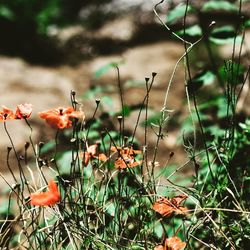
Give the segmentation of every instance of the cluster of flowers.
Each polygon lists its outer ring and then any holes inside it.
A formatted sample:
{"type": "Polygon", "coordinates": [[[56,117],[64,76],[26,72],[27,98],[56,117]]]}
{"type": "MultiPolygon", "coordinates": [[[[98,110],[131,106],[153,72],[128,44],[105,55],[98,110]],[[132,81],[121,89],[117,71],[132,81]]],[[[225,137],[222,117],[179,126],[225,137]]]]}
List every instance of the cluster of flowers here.
{"type": "MultiPolygon", "coordinates": [[[[47,123],[51,125],[52,127],[60,129],[68,128],[72,126],[72,118],[83,119],[86,117],[82,111],[76,111],[71,107],[66,108],[60,107],[58,108],[52,109],[45,111],[39,113],[40,118],[45,119],[47,123]]],[[[15,114],[11,109],[10,109],[6,107],[3,107],[3,109],[0,113],[0,121],[4,121],[18,119],[26,119],[30,117],[32,112],[32,104],[24,103],[26,104],[21,104],[17,106],[15,114]]]]}
{"type": "MultiPolygon", "coordinates": [[[[169,199],[165,197],[159,199],[153,204],[152,209],[154,210],[164,217],[165,216],[170,216],[174,213],[181,214],[186,214],[188,209],[179,205],[188,197],[180,195],[169,199]]],[[[48,185],[48,191],[40,193],[34,193],[30,195],[30,204],[36,206],[45,206],[54,205],[59,202],[60,202],[61,196],[57,187],[56,183],[52,180],[48,185]]],[[[186,243],[181,241],[181,239],[176,236],[165,239],[164,245],[159,245],[154,248],[154,250],[179,250],[183,249],[186,245],[186,243]]]]}
{"type": "Polygon", "coordinates": [[[131,147],[116,147],[112,146],[111,149],[111,151],[116,152],[118,153],[118,157],[115,162],[115,167],[120,169],[124,169],[130,167],[135,167],[141,165],[142,161],[136,161],[135,159],[135,155],[143,153],[139,150],[135,150],[131,147]]]}
{"type": "MultiPolygon", "coordinates": [[[[52,109],[45,111],[39,113],[40,118],[44,119],[50,126],[54,128],[61,129],[70,128],[72,125],[72,118],[81,119],[83,120],[85,117],[84,112],[75,110],[71,107],[64,108],[63,106],[58,108],[52,109]]],[[[135,161],[135,154],[141,154],[141,150],[135,150],[131,147],[123,147],[125,148],[117,147],[111,147],[111,151],[118,153],[118,157],[115,162],[115,167],[121,169],[129,167],[135,167],[141,164],[141,161],[135,161]]],[[[4,121],[18,119],[26,119],[30,117],[32,112],[32,104],[25,103],[18,105],[15,114],[11,109],[4,107],[2,111],[0,111],[0,121],[4,121]]],[[[98,145],[95,144],[88,147],[81,155],[83,159],[84,164],[87,165],[91,159],[97,159],[101,161],[106,161],[108,157],[104,154],[97,154],[97,149],[98,145]]]]}
{"type": "MultiPolygon", "coordinates": [[[[43,206],[54,205],[58,202],[60,201],[60,197],[61,197],[59,192],[57,186],[54,181],[50,181],[49,185],[48,186],[48,191],[46,192],[35,194],[37,193],[33,194],[30,195],[31,205],[39,206],[43,206]]],[[[116,161],[115,162],[115,167],[119,169],[123,169],[129,167],[133,167],[138,166],[141,162],[141,160],[139,164],[139,162],[135,161],[134,155],[136,154],[140,154],[142,152],[139,150],[135,150],[131,147],[120,148],[120,147],[114,148],[116,147],[111,147],[111,151],[118,152],[118,157],[116,161]]],[[[101,161],[106,161],[108,158],[104,153],[97,154],[97,150],[98,144],[93,144],[95,145],[88,146],[86,151],[82,152],[79,157],[82,157],[84,165],[88,165],[89,161],[93,158],[93,159],[97,159],[101,161]]]]}
{"type": "MultiPolygon", "coordinates": [[[[169,217],[174,214],[172,213],[181,214],[186,214],[188,210],[180,204],[188,198],[188,197],[184,195],[180,195],[169,199],[165,197],[160,198],[154,203],[152,207],[154,211],[155,211],[164,217],[169,217]]],[[[176,236],[165,239],[164,245],[159,245],[154,248],[154,250],[178,250],[183,249],[186,245],[186,243],[181,241],[181,239],[176,236]]]]}
{"type": "MultiPolygon", "coordinates": [[[[82,111],[77,111],[70,107],[65,108],[61,107],[52,109],[38,113],[39,117],[43,119],[53,128],[61,129],[70,128],[72,125],[72,118],[80,119],[84,120],[85,116],[82,111]]],[[[174,213],[179,214],[186,214],[188,209],[179,205],[188,197],[180,195],[170,199],[164,197],[159,199],[152,205],[152,209],[164,217],[166,216],[170,216],[174,213]]],[[[112,146],[110,149],[114,154],[117,153],[117,157],[114,164],[117,169],[124,169],[138,166],[142,164],[142,161],[136,161],[135,156],[142,153],[140,150],[134,150],[133,147],[118,147],[112,146]]],[[[44,192],[30,194],[30,204],[36,206],[51,206],[61,201],[61,195],[57,185],[52,179],[48,184],[48,191],[44,192]]],[[[18,105],[15,112],[5,106],[1,112],[0,110],[0,121],[4,122],[8,120],[21,119],[27,119],[31,116],[32,110],[32,104],[25,103],[18,105]]],[[[97,153],[98,144],[93,144],[95,145],[88,146],[84,152],[80,153],[80,157],[83,159],[83,163],[86,167],[92,159],[97,159],[100,161],[107,161],[108,157],[102,153],[97,153]]],[[[187,244],[183,242],[177,237],[175,236],[170,238],[165,239],[164,245],[157,245],[154,250],[180,250],[187,244]]]]}
{"type": "MultiPolygon", "coordinates": [[[[133,147],[116,147],[112,146],[110,149],[113,153],[117,153],[117,158],[114,163],[116,169],[123,169],[135,167],[141,165],[142,161],[139,161],[135,159],[135,155],[140,154],[141,154],[141,150],[134,150],[133,147]]],[[[97,151],[98,145],[94,144],[95,145],[87,146],[87,148],[84,152],[80,153],[80,157],[83,159],[83,163],[85,166],[89,163],[91,159],[97,159],[104,162],[108,160],[109,156],[108,158],[104,153],[99,153],[98,155],[97,151]]]]}
{"type": "Polygon", "coordinates": [[[17,106],[15,114],[10,108],[5,107],[4,106],[2,111],[0,111],[0,121],[12,120],[17,119],[25,119],[30,117],[32,112],[32,104],[30,104],[24,103],[26,104],[21,104],[17,106]]]}
{"type": "MultiPolygon", "coordinates": [[[[84,112],[75,110],[71,107],[63,108],[65,107],[57,107],[59,108],[51,109],[38,113],[39,117],[45,120],[50,126],[54,128],[61,129],[70,128],[72,125],[72,118],[80,119],[84,120],[85,117],[84,112]]],[[[115,167],[118,169],[124,169],[130,167],[135,167],[141,164],[142,162],[135,159],[135,154],[141,154],[141,150],[135,150],[131,147],[111,147],[111,152],[118,153],[118,157],[115,161],[115,167]]],[[[0,121],[4,122],[8,120],[21,119],[26,119],[30,118],[32,111],[32,104],[27,103],[18,105],[15,112],[7,107],[3,107],[2,111],[0,111],[0,121]]],[[[61,195],[58,195],[58,191],[54,182],[50,182],[48,187],[49,191],[37,196],[36,194],[31,194],[31,204],[40,206],[47,205],[52,205],[59,201],[61,195]],[[53,198],[53,194],[56,196],[53,198]]],[[[85,166],[88,165],[91,159],[97,159],[101,161],[105,161],[109,158],[103,153],[98,154],[97,152],[98,144],[93,144],[95,145],[88,146],[84,152],[80,153],[80,157],[83,159],[83,163],[85,166]]]]}

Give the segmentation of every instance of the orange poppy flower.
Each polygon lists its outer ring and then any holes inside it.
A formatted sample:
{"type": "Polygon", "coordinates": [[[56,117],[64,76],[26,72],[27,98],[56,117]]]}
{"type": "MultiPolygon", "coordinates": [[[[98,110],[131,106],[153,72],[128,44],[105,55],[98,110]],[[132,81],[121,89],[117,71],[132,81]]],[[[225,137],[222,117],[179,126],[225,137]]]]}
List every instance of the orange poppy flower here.
{"type": "Polygon", "coordinates": [[[118,169],[123,169],[128,168],[135,167],[141,164],[143,162],[141,161],[137,162],[133,156],[129,156],[123,155],[123,156],[118,158],[115,162],[115,167],[118,169]]]}
{"type": "Polygon", "coordinates": [[[84,159],[83,160],[84,165],[88,165],[89,161],[93,158],[97,159],[101,161],[105,161],[107,160],[107,156],[105,154],[101,153],[102,154],[97,154],[97,149],[98,145],[96,144],[94,144],[92,145],[88,147],[87,146],[87,150],[81,153],[80,156],[80,157],[84,159]]]}
{"type": "Polygon", "coordinates": [[[170,199],[166,198],[161,198],[159,199],[154,203],[152,208],[158,213],[162,215],[163,216],[171,216],[174,212],[178,214],[183,214],[187,213],[187,208],[180,206],[180,203],[186,199],[187,199],[187,196],[181,195],[170,199]]]}
{"type": "Polygon", "coordinates": [[[61,197],[56,183],[52,180],[51,180],[48,185],[48,191],[46,192],[38,193],[34,193],[30,194],[30,204],[36,206],[44,206],[55,205],[56,203],[60,201],[61,197]]]}
{"type": "Polygon", "coordinates": [[[107,161],[108,157],[103,153],[101,153],[97,156],[94,156],[94,158],[98,159],[100,161],[107,161]]]}
{"type": "Polygon", "coordinates": [[[115,147],[113,146],[109,149],[114,152],[118,152],[118,157],[115,162],[115,167],[118,169],[124,169],[129,167],[135,167],[141,164],[142,162],[143,161],[139,161],[139,162],[135,160],[135,155],[137,154],[141,154],[141,151],[139,150],[134,150],[133,147],[115,147]]]}
{"type": "Polygon", "coordinates": [[[186,243],[181,241],[181,239],[175,236],[173,237],[168,238],[165,240],[164,247],[163,245],[159,245],[154,248],[154,250],[179,250],[183,249],[186,245],[186,243]]]}
{"type": "Polygon", "coordinates": [[[15,115],[13,111],[10,109],[4,106],[3,107],[2,111],[0,111],[0,121],[13,120],[15,119],[15,115]]]}
{"type": "Polygon", "coordinates": [[[168,238],[165,240],[165,249],[168,250],[179,250],[183,249],[186,245],[186,243],[181,241],[181,239],[175,236],[174,237],[168,238]]]}
{"type": "Polygon", "coordinates": [[[32,112],[32,104],[24,103],[26,104],[21,104],[17,106],[16,112],[15,115],[16,119],[26,119],[30,117],[32,112]]]}
{"type": "Polygon", "coordinates": [[[111,146],[110,150],[114,152],[119,152],[120,155],[133,155],[140,154],[143,152],[140,150],[134,150],[133,147],[117,147],[111,146]]]}
{"type": "Polygon", "coordinates": [[[47,110],[39,113],[40,118],[45,119],[48,124],[55,128],[61,129],[68,128],[72,126],[72,121],[70,120],[71,118],[84,119],[85,117],[84,113],[81,111],[76,111],[71,107],[66,108],[60,107],[59,108],[47,110]]]}

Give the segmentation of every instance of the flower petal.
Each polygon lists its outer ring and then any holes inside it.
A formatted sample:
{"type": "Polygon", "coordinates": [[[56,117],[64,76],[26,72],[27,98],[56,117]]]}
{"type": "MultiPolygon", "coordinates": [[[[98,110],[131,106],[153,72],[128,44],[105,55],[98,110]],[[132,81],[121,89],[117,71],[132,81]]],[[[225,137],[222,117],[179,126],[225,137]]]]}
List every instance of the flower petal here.
{"type": "Polygon", "coordinates": [[[189,197],[185,196],[177,196],[170,199],[169,199],[165,197],[159,199],[154,203],[152,207],[153,209],[154,210],[163,216],[169,216],[174,212],[177,214],[186,214],[188,210],[187,208],[180,206],[180,203],[189,197]]]}
{"type": "Polygon", "coordinates": [[[72,121],[69,119],[72,118],[84,119],[85,117],[84,113],[81,111],[76,111],[71,107],[66,108],[60,107],[58,107],[58,108],[45,111],[39,113],[40,118],[45,119],[48,124],[55,128],[64,129],[64,128],[68,128],[72,126],[72,121]]]}
{"type": "Polygon", "coordinates": [[[183,249],[186,245],[186,243],[181,241],[181,239],[175,236],[174,237],[168,238],[165,240],[165,249],[168,250],[179,250],[183,249]]]}
{"type": "Polygon", "coordinates": [[[87,148],[87,152],[93,155],[96,155],[98,145],[96,144],[94,144],[88,147],[87,148]]]}
{"type": "Polygon", "coordinates": [[[4,110],[0,111],[0,121],[12,120],[16,119],[15,118],[14,112],[10,109],[4,106],[3,105],[3,109],[4,110]]]}
{"type": "Polygon", "coordinates": [[[54,205],[58,202],[60,201],[61,197],[57,186],[55,182],[53,180],[49,182],[48,187],[48,191],[46,192],[38,193],[34,193],[30,194],[30,204],[36,206],[43,206],[54,205]]]}
{"type": "Polygon", "coordinates": [[[164,250],[164,247],[161,245],[159,245],[155,247],[154,246],[154,250],[164,250]]]}
{"type": "Polygon", "coordinates": [[[32,112],[32,104],[26,103],[24,104],[22,104],[18,105],[16,110],[15,117],[18,119],[25,119],[30,117],[32,112]]]}
{"type": "Polygon", "coordinates": [[[156,202],[157,203],[154,203],[152,208],[154,208],[152,209],[161,215],[164,216],[169,216],[174,212],[174,208],[173,207],[168,205],[168,204],[156,202]]]}

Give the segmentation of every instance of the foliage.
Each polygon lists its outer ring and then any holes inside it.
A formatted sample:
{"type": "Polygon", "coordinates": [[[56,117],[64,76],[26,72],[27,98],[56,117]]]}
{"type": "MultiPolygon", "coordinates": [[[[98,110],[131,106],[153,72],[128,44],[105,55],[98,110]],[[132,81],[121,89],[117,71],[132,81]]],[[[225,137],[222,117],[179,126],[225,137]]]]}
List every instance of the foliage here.
{"type": "Polygon", "coordinates": [[[192,223],[187,232],[188,244],[186,249],[198,249],[202,246],[211,249],[246,249],[250,243],[249,210],[250,204],[247,198],[250,188],[248,179],[250,163],[248,158],[249,146],[248,127],[249,121],[241,103],[242,91],[249,80],[249,67],[243,59],[242,49],[244,41],[245,27],[249,17],[245,16],[242,11],[243,1],[238,2],[220,1],[206,1],[200,10],[195,3],[187,1],[183,5],[175,6],[167,15],[166,27],[174,33],[171,29],[171,25],[181,20],[185,26],[174,36],[186,44],[186,70],[187,74],[186,81],[189,103],[193,100],[193,107],[189,106],[191,113],[182,126],[184,144],[195,169],[194,185],[190,192],[199,201],[195,208],[201,212],[193,214],[192,223]],[[217,53],[220,45],[231,44],[232,48],[232,58],[221,58],[217,53]],[[205,59],[199,55],[199,46],[193,46],[196,42],[205,44],[204,48],[208,57],[206,62],[200,61],[205,59]],[[198,14],[198,23],[189,25],[187,21],[189,16],[198,14]],[[228,23],[222,22],[224,13],[233,17],[235,22],[228,23]],[[205,20],[210,15],[211,24],[205,20]],[[175,15],[173,19],[169,21],[169,16],[175,15]],[[188,46],[193,49],[189,54],[188,46]],[[200,66],[195,62],[199,60],[200,66]],[[217,13],[221,13],[219,19],[217,13]],[[194,66],[199,69],[194,70],[194,66]]]}

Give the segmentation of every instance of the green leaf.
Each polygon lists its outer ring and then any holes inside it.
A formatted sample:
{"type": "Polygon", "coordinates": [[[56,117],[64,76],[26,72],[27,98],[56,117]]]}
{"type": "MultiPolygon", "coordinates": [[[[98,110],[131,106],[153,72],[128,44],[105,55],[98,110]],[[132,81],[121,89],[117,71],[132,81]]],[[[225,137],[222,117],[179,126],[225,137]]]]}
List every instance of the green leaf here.
{"type": "Polygon", "coordinates": [[[157,222],[156,221],[154,228],[154,232],[155,236],[159,239],[162,237],[163,233],[163,229],[161,223],[157,222]]]}
{"type": "MultiPolygon", "coordinates": [[[[161,112],[155,112],[154,114],[148,117],[147,122],[147,126],[150,126],[154,124],[157,125],[159,124],[162,114],[161,112]]],[[[139,124],[142,126],[146,126],[146,121],[144,121],[139,124]]]]}
{"type": "Polygon", "coordinates": [[[244,24],[246,28],[250,27],[250,19],[249,19],[245,21],[244,24]]]}
{"type": "Polygon", "coordinates": [[[119,138],[119,133],[115,131],[109,131],[109,133],[105,135],[103,139],[103,144],[104,142],[105,147],[102,145],[101,144],[100,151],[104,151],[106,149],[110,147],[110,143],[114,141],[116,143],[117,138],[119,138]],[[110,138],[111,136],[112,140],[110,138]]]}
{"type": "Polygon", "coordinates": [[[113,68],[113,64],[111,63],[109,63],[97,69],[94,73],[94,79],[96,79],[100,77],[104,74],[109,70],[112,68],[113,68]]]}
{"type": "Polygon", "coordinates": [[[227,111],[227,107],[225,103],[224,106],[225,107],[220,107],[218,110],[217,114],[218,118],[224,118],[229,116],[231,112],[229,111],[231,110],[227,111]]]}
{"type": "Polygon", "coordinates": [[[94,79],[100,78],[103,75],[111,69],[112,69],[123,63],[123,61],[118,61],[120,62],[111,62],[104,65],[97,69],[94,73],[94,79]]]}
{"type": "Polygon", "coordinates": [[[218,95],[220,96],[215,96],[209,101],[203,103],[199,105],[199,110],[202,111],[200,115],[207,117],[205,120],[208,120],[209,118],[206,114],[205,116],[206,109],[212,108],[216,108],[217,112],[218,119],[219,118],[224,118],[230,115],[230,110],[227,109],[228,104],[224,96],[222,95],[218,95]]]}
{"type": "Polygon", "coordinates": [[[57,0],[52,0],[54,1],[48,1],[46,5],[38,14],[37,12],[37,16],[35,16],[36,21],[38,30],[39,33],[43,34],[47,33],[49,25],[55,25],[54,22],[55,19],[59,17],[60,13],[59,6],[59,4],[57,0]]]}
{"type": "Polygon", "coordinates": [[[90,89],[83,93],[82,98],[87,99],[95,99],[101,97],[99,96],[105,92],[107,93],[108,92],[113,92],[115,88],[114,87],[112,84],[108,84],[110,85],[103,86],[95,85],[90,87],[90,89]]]}
{"type": "Polygon", "coordinates": [[[224,135],[225,131],[222,129],[220,129],[218,125],[211,125],[207,127],[204,127],[204,132],[208,133],[212,135],[216,138],[221,137],[224,135]]]}
{"type": "Polygon", "coordinates": [[[5,200],[1,200],[0,213],[0,215],[5,215],[10,214],[10,207],[12,203],[12,200],[10,205],[9,207],[9,202],[6,198],[5,200]]]}
{"type": "Polygon", "coordinates": [[[99,139],[100,137],[100,133],[98,131],[94,130],[91,129],[88,134],[88,139],[90,140],[91,138],[91,140],[95,139],[99,139]]]}
{"type": "Polygon", "coordinates": [[[101,99],[101,103],[105,110],[107,110],[107,111],[111,116],[115,114],[114,107],[114,103],[113,99],[109,96],[103,96],[101,99]]]}
{"type": "Polygon", "coordinates": [[[14,20],[15,16],[12,10],[7,7],[3,5],[1,6],[0,7],[0,16],[4,17],[10,20],[14,20]]]}
{"type": "MultiPolygon", "coordinates": [[[[183,143],[183,136],[187,137],[186,136],[193,133],[194,129],[193,124],[193,121],[197,124],[198,120],[197,115],[194,111],[193,113],[193,120],[192,122],[192,120],[191,115],[186,118],[182,124],[182,128],[178,136],[177,140],[177,144],[180,145],[183,143]]],[[[203,121],[209,120],[209,116],[207,114],[201,113],[200,114],[200,119],[203,121]]]]}
{"type": "Polygon", "coordinates": [[[134,245],[130,247],[132,248],[130,249],[135,250],[144,250],[145,248],[138,245],[134,245]]]}
{"type": "Polygon", "coordinates": [[[169,164],[171,165],[164,166],[158,169],[157,174],[156,172],[156,176],[155,178],[157,179],[161,177],[167,178],[167,176],[168,178],[170,174],[172,174],[177,167],[175,164],[169,164]]]}
{"type": "MultiPolygon", "coordinates": [[[[167,23],[170,24],[182,17],[184,17],[186,9],[186,5],[184,4],[180,4],[178,5],[167,14],[167,23]]],[[[188,5],[187,12],[187,13],[192,11],[192,8],[189,6],[188,5]]]]}
{"type": "Polygon", "coordinates": [[[247,127],[248,126],[244,123],[239,123],[239,125],[244,131],[247,127]]]}
{"type": "Polygon", "coordinates": [[[131,108],[129,106],[125,105],[124,105],[122,111],[118,114],[125,115],[123,116],[128,117],[131,113],[131,108]]]}
{"type": "Polygon", "coordinates": [[[71,165],[72,159],[72,151],[67,151],[65,152],[64,152],[58,160],[57,162],[60,170],[61,175],[62,174],[70,174],[71,165]]]}
{"type": "Polygon", "coordinates": [[[93,169],[91,164],[89,164],[85,167],[84,167],[83,173],[84,171],[84,178],[89,179],[92,177],[92,181],[94,181],[93,169]]]}
{"type": "Polygon", "coordinates": [[[236,38],[236,43],[240,43],[242,40],[242,36],[236,34],[235,30],[233,26],[226,25],[218,28],[213,29],[213,30],[210,35],[209,38],[210,41],[218,45],[222,45],[230,43],[233,43],[236,38]]]}
{"type": "Polygon", "coordinates": [[[109,206],[108,204],[105,210],[105,212],[106,212],[113,217],[115,216],[116,208],[115,204],[114,203],[110,203],[109,206]]]}
{"type": "Polygon", "coordinates": [[[228,110],[228,106],[227,108],[228,104],[226,100],[224,100],[226,99],[222,97],[218,99],[218,101],[217,105],[218,109],[217,114],[218,118],[224,118],[229,116],[231,112],[231,109],[228,110]]]}
{"type": "Polygon", "coordinates": [[[188,81],[188,89],[189,93],[194,93],[203,86],[212,84],[213,83],[215,79],[215,75],[210,71],[209,70],[205,70],[200,73],[196,74],[192,79],[193,80],[188,81]]]}
{"type": "Polygon", "coordinates": [[[103,89],[101,86],[91,86],[93,87],[89,87],[91,88],[85,92],[82,97],[85,99],[95,99],[95,98],[98,93],[102,93],[103,89]]]}
{"type": "Polygon", "coordinates": [[[221,10],[232,11],[236,11],[234,12],[238,11],[238,7],[234,4],[227,1],[223,1],[214,0],[206,2],[203,4],[202,11],[206,12],[208,11],[221,10]]]}
{"type": "Polygon", "coordinates": [[[42,146],[41,150],[41,154],[47,153],[48,152],[53,149],[54,149],[56,144],[54,140],[52,140],[42,146]]]}
{"type": "Polygon", "coordinates": [[[154,229],[154,233],[156,237],[160,239],[160,237],[161,239],[164,232],[161,224],[162,223],[157,222],[155,225],[154,229]]]}
{"type": "Polygon", "coordinates": [[[203,111],[209,108],[213,107],[218,106],[221,100],[221,98],[224,103],[225,101],[224,96],[220,95],[219,96],[215,96],[210,100],[206,102],[200,104],[199,106],[199,110],[202,111],[203,111]]]}
{"type": "MultiPolygon", "coordinates": [[[[185,34],[191,37],[202,36],[202,32],[201,27],[197,24],[195,25],[194,25],[185,29],[185,34]]],[[[179,31],[176,33],[181,36],[184,35],[184,31],[183,29],[179,31]]]]}
{"type": "Polygon", "coordinates": [[[244,80],[244,76],[245,68],[243,65],[233,62],[230,60],[228,61],[226,61],[223,66],[220,67],[218,71],[221,78],[225,82],[233,85],[242,84],[242,83],[244,80]]]}

